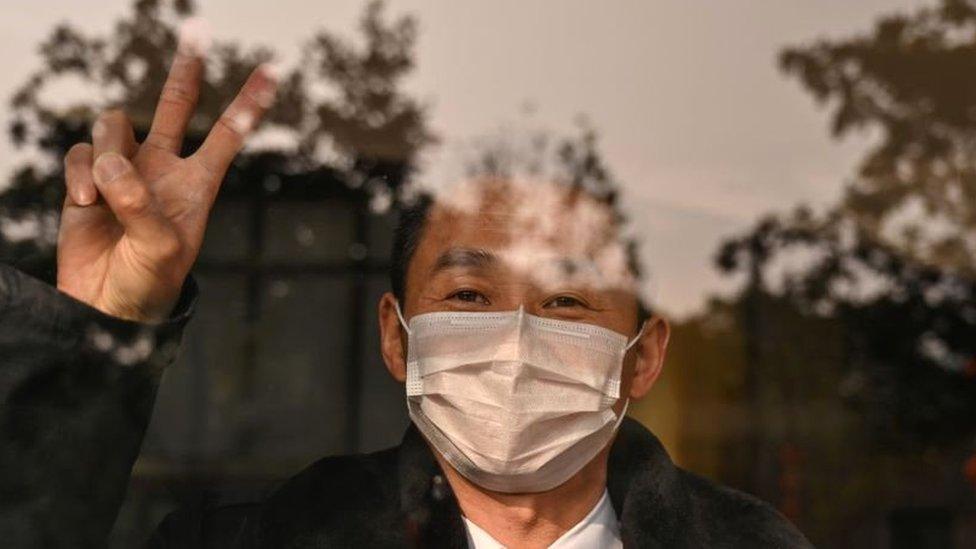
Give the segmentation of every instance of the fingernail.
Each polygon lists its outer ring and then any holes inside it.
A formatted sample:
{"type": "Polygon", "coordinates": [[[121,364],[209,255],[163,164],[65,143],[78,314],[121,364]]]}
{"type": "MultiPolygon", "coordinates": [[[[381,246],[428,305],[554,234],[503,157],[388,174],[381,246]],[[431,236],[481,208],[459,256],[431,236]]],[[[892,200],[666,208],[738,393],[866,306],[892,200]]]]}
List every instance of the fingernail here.
{"type": "Polygon", "coordinates": [[[94,167],[94,173],[96,181],[100,183],[107,183],[117,178],[125,172],[127,168],[127,163],[119,154],[110,152],[100,155],[96,160],[94,167]]]}
{"type": "Polygon", "coordinates": [[[101,139],[104,135],[106,131],[106,127],[104,122],[100,119],[93,124],[91,131],[92,139],[101,139]]]}
{"type": "Polygon", "coordinates": [[[88,186],[82,186],[76,190],[76,202],[81,206],[85,206],[89,205],[94,202],[95,196],[94,189],[88,186]]]}

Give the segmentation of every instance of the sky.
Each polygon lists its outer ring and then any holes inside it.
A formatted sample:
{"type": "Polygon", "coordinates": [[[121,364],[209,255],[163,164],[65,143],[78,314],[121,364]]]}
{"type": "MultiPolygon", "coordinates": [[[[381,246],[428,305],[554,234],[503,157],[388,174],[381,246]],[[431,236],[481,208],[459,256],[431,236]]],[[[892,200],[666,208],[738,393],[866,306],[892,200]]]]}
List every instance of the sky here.
{"type": "MultiPolygon", "coordinates": [[[[835,199],[871,141],[870,135],[856,135],[837,142],[828,135],[828,112],[776,67],[777,54],[783,47],[867,31],[880,14],[914,10],[935,0],[655,0],[543,0],[532,2],[513,0],[397,0],[388,2],[389,15],[413,14],[420,24],[416,69],[404,87],[428,106],[432,126],[442,142],[423,159],[423,177],[438,180],[460,176],[463,155],[474,139],[520,125],[526,105],[534,106],[528,124],[559,134],[571,134],[576,117],[583,114],[599,132],[606,162],[622,185],[622,199],[648,271],[644,292],[653,304],[679,319],[700,310],[710,295],[733,292],[737,283],[718,274],[711,261],[722,240],[745,231],[764,213],[788,210],[801,202],[823,207],[835,199]]],[[[294,62],[302,42],[324,27],[354,38],[363,0],[197,0],[198,14],[208,21],[216,39],[275,49],[284,63],[294,62]]],[[[22,1],[0,4],[0,51],[5,52],[5,77],[0,84],[0,98],[7,99],[38,65],[37,46],[55,24],[66,21],[89,33],[106,33],[130,8],[130,0],[42,0],[25,9],[22,1]]],[[[10,173],[19,157],[10,144],[0,139],[0,174],[10,173]]],[[[6,128],[10,112],[0,105],[0,122],[6,128]]]]}

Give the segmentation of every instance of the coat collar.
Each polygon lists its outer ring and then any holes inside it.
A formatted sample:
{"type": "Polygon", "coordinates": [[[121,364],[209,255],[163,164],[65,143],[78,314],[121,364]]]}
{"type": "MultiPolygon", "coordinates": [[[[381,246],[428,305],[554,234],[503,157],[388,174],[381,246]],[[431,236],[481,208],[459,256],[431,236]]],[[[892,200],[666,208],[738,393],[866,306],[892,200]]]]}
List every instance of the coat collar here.
{"type": "Polygon", "coordinates": [[[399,447],[398,469],[401,513],[405,522],[405,534],[413,547],[467,548],[467,535],[456,499],[431,450],[417,428],[411,423],[399,447]]]}
{"type": "MultiPolygon", "coordinates": [[[[672,547],[681,545],[678,533],[682,532],[690,516],[682,511],[690,508],[687,494],[680,487],[679,472],[656,437],[636,421],[627,417],[622,423],[610,453],[608,465],[608,490],[616,513],[621,522],[621,535],[626,547],[672,547]]],[[[406,532],[416,546],[467,548],[467,537],[458,504],[429,447],[417,429],[411,424],[406,433],[399,449],[398,468],[401,511],[406,522],[406,532]]]]}
{"type": "Polygon", "coordinates": [[[636,420],[627,417],[622,424],[610,452],[608,464],[608,489],[614,508],[621,523],[621,537],[626,547],[680,547],[686,544],[690,533],[691,507],[687,490],[683,489],[679,469],[674,465],[660,441],[636,420]]]}

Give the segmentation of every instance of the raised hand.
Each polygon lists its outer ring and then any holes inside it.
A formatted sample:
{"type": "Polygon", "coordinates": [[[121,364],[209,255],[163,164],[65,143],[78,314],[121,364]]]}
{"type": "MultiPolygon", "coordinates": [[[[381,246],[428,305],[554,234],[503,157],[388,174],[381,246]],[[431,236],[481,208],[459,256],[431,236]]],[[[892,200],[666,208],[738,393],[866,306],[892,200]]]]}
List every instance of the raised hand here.
{"type": "Polygon", "coordinates": [[[271,68],[264,64],[255,70],[195,153],[185,158],[179,157],[183,136],[197,103],[203,64],[201,55],[193,49],[181,47],[175,58],[157,106],[149,134],[141,144],[135,141],[132,127],[124,112],[116,110],[103,112],[92,128],[92,144],[80,143],[71,148],[65,158],[67,194],[63,208],[58,243],[58,289],[110,315],[143,322],[160,322],[171,312],[184,280],[200,250],[208,216],[224,174],[246,138],[273,101],[277,83],[271,68]]]}

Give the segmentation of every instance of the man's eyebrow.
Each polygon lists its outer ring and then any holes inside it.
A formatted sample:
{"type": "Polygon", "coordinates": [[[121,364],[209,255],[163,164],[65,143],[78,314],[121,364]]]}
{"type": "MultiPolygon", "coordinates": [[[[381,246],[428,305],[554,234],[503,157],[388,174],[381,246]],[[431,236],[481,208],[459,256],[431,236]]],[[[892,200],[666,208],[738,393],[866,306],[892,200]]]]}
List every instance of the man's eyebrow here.
{"type": "Polygon", "coordinates": [[[440,255],[434,265],[432,274],[450,268],[461,267],[483,269],[493,266],[497,261],[497,257],[491,252],[483,249],[461,248],[451,248],[440,255]]]}

